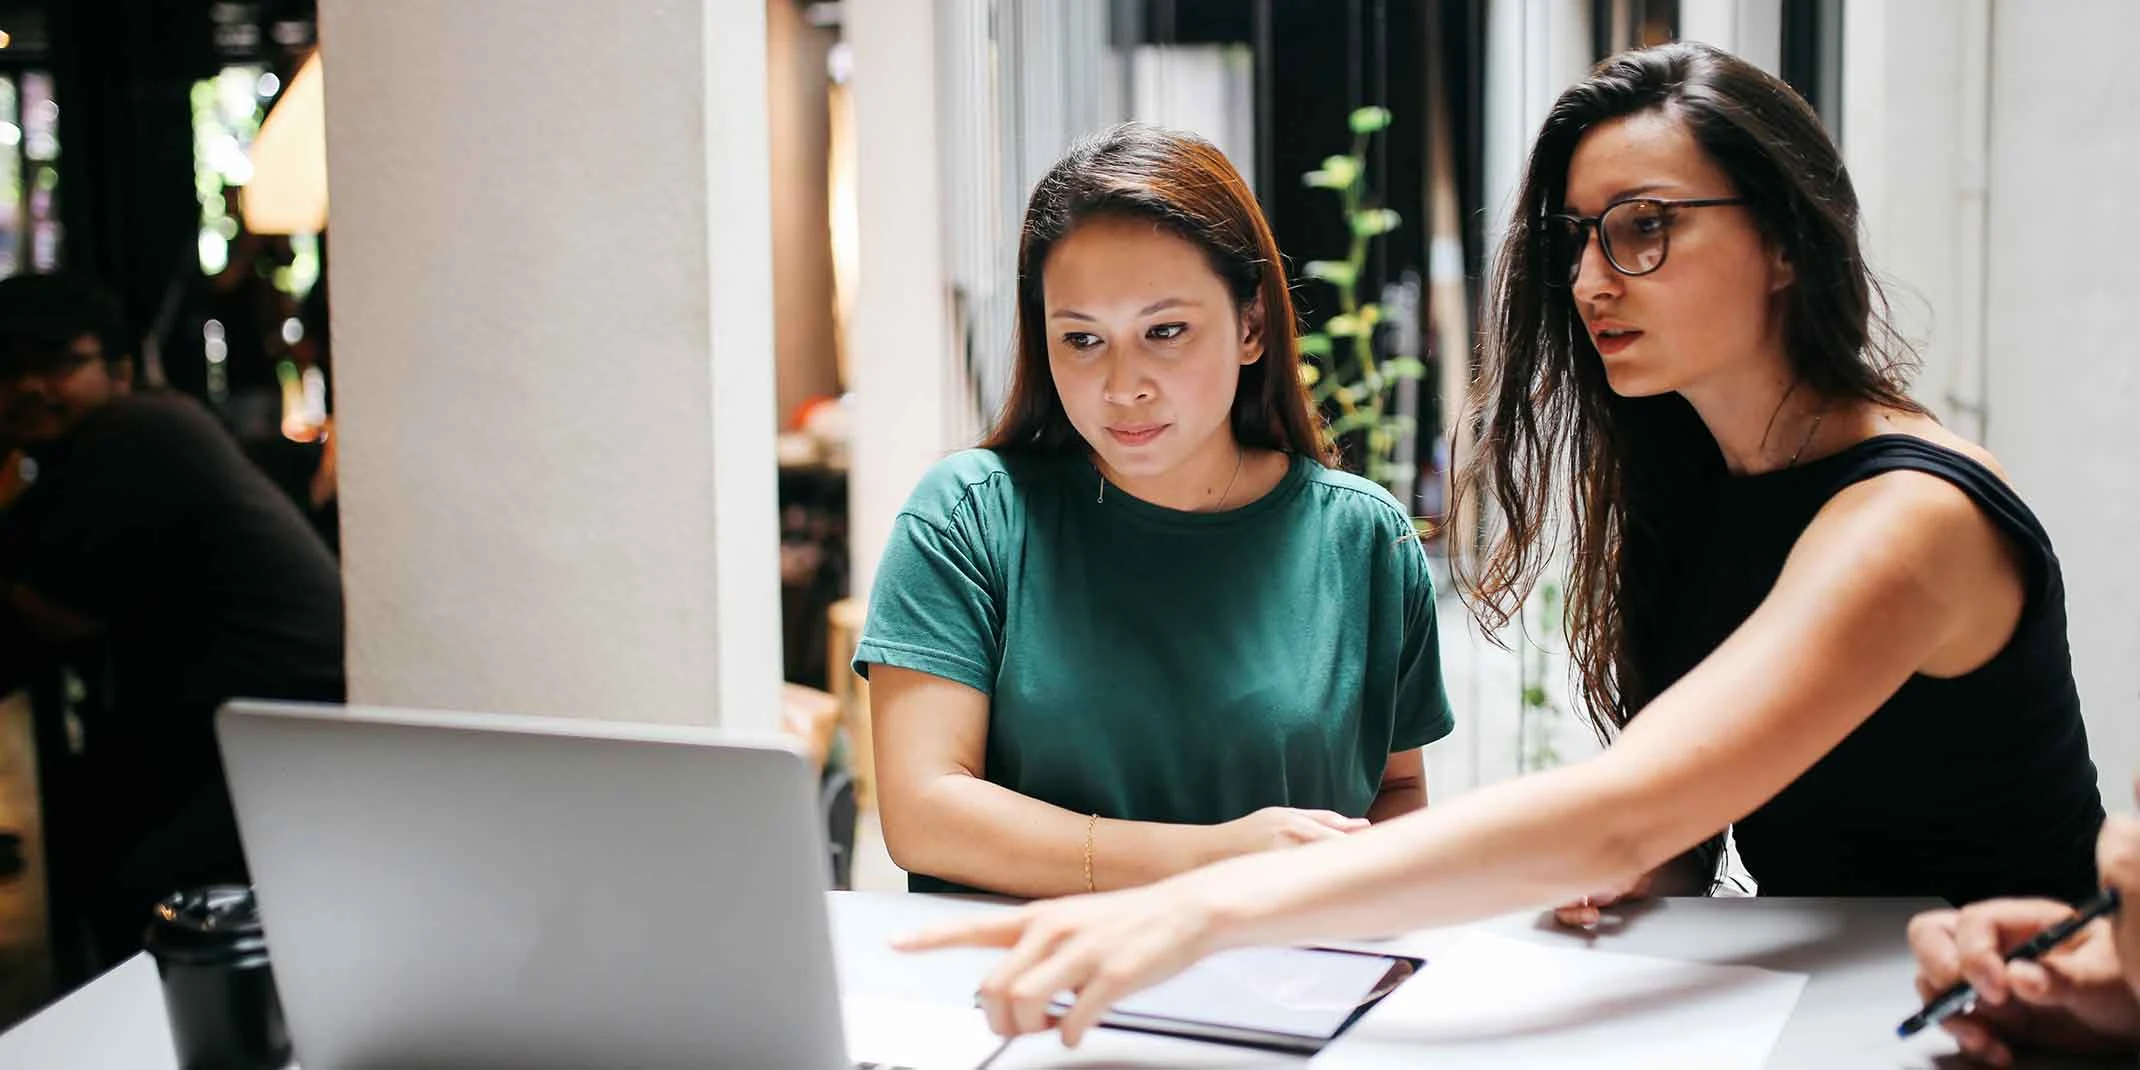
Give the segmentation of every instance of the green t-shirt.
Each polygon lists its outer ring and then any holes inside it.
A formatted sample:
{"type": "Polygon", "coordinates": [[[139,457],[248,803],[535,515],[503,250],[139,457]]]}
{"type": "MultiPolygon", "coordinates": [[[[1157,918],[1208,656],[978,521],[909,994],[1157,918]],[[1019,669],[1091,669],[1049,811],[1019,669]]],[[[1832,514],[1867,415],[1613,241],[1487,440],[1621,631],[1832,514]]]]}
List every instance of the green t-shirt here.
{"type": "MultiPolygon", "coordinates": [[[[1364,816],[1376,795],[1389,754],[1438,740],[1453,728],[1440,672],[1433,591],[1423,548],[1396,500],[1374,483],[1297,456],[1280,485],[1260,499],[1224,513],[1189,513],[1152,505],[1111,486],[1099,501],[1100,476],[1084,458],[968,450],[934,465],[899,514],[883,555],[853,667],[866,677],[871,664],[894,665],[962,683],[991,697],[984,776],[1014,791],[1076,812],[1134,821],[1216,824],[1274,804],[1364,816]]],[[[915,891],[960,890],[919,873],[909,881],[915,891]]]]}

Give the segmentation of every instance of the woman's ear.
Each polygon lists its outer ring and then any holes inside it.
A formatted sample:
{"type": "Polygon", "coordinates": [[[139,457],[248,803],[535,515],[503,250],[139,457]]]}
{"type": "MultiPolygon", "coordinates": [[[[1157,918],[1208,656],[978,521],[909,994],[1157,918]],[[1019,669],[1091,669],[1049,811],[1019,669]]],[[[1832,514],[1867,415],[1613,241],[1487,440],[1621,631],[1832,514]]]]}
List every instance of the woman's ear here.
{"type": "Polygon", "coordinates": [[[1795,267],[1787,251],[1779,244],[1773,244],[1770,249],[1770,292],[1774,294],[1785,290],[1795,283],[1795,267]]]}
{"type": "Polygon", "coordinates": [[[1244,366],[1254,364],[1262,358],[1266,349],[1267,323],[1261,291],[1242,310],[1240,314],[1242,351],[1240,362],[1244,366]]]}

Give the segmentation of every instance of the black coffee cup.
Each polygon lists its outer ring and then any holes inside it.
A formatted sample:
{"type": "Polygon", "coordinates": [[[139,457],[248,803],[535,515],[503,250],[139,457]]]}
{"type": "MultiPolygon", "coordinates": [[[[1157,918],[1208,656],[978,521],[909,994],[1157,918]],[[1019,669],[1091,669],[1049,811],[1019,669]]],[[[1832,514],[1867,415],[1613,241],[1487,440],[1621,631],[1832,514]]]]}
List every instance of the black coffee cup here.
{"type": "Polygon", "coordinates": [[[144,942],[157,963],[179,1065],[184,1070],[282,1070],[291,1060],[291,1049],[267,954],[267,946],[251,889],[235,885],[217,885],[170,895],[155,906],[144,942]]]}

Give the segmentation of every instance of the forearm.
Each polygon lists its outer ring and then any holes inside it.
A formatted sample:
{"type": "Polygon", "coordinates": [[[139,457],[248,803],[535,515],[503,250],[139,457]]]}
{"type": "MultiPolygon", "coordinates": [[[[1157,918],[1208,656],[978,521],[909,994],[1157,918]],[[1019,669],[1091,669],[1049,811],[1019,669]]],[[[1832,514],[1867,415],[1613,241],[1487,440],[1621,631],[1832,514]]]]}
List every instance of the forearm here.
{"type": "Polygon", "coordinates": [[[1026,899],[1085,893],[1087,845],[1090,836],[1092,886],[1104,890],[1144,885],[1222,858],[1217,827],[1099,819],[1048,804],[969,774],[940,775],[903,800],[884,799],[881,811],[888,850],[903,869],[1026,899]]]}
{"type": "Polygon", "coordinates": [[[1192,877],[1196,894],[1208,897],[1219,917],[1216,939],[1223,945],[1341,936],[1373,936],[1471,920],[1530,906],[1562,902],[1600,888],[1626,884],[1690,845],[1671,842],[1676,831],[1646,822],[1640,815],[1656,808],[1642,806],[1620,772],[1602,758],[1496,785],[1348,837],[1275,856],[1236,859],[1192,877]]]}

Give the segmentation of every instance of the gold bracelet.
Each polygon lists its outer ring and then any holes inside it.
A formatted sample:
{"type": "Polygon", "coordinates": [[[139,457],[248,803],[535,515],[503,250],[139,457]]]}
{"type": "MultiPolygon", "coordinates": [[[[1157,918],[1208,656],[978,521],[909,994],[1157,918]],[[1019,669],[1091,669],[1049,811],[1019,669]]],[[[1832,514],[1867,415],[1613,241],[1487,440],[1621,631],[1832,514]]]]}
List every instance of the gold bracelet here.
{"type": "Polygon", "coordinates": [[[1098,815],[1094,813],[1089,817],[1084,846],[1083,871],[1086,893],[1096,892],[1093,869],[1094,837],[1098,815]]]}

